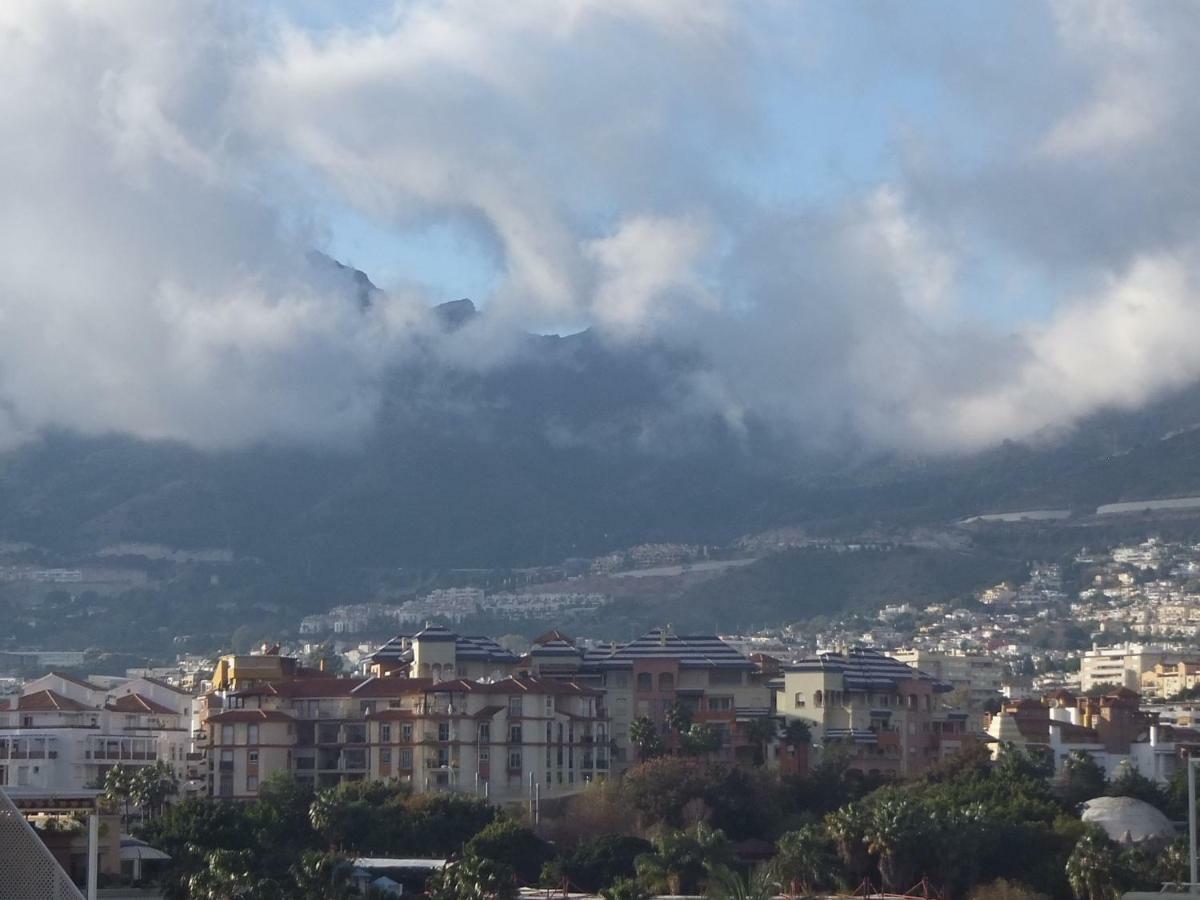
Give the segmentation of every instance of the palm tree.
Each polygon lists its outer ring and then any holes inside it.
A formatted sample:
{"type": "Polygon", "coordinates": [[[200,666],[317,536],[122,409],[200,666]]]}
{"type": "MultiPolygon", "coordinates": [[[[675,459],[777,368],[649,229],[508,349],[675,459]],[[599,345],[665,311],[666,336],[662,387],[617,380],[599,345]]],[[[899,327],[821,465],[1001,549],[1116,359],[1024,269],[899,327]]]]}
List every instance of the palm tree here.
{"type": "Polygon", "coordinates": [[[693,720],[693,710],[688,706],[678,701],[674,701],[668,705],[665,711],[665,722],[670,729],[680,734],[685,733],[691,727],[693,720]]]}
{"type": "Polygon", "coordinates": [[[637,879],[625,878],[619,878],[608,887],[601,890],[599,895],[606,900],[649,900],[650,895],[637,879]]]}
{"type": "Polygon", "coordinates": [[[295,900],[349,900],[353,893],[353,886],[350,880],[350,867],[347,861],[333,854],[314,851],[305,851],[298,862],[291,868],[291,875],[297,892],[295,900]]]}
{"type": "Polygon", "coordinates": [[[653,841],[655,851],[638,857],[635,864],[638,875],[650,889],[675,894],[695,892],[707,874],[733,864],[732,848],[722,831],[712,828],[704,823],[700,823],[684,831],[665,831],[653,841]]]}
{"type": "Polygon", "coordinates": [[[134,783],[135,773],[128,767],[118,764],[110,768],[105,774],[103,781],[103,799],[113,805],[120,805],[123,810],[121,819],[123,828],[128,829],[130,816],[130,806],[134,789],[134,783]]]}
{"type": "Polygon", "coordinates": [[[866,814],[859,804],[851,804],[843,807],[827,815],[825,819],[826,830],[833,839],[842,863],[848,871],[857,876],[861,876],[868,864],[865,838],[866,826],[866,814]]]}
{"type": "Polygon", "coordinates": [[[132,777],[130,794],[137,806],[152,819],[160,814],[169,799],[178,793],[178,777],[170,764],[162,759],[149,766],[140,767],[132,777]]]}
{"type": "Polygon", "coordinates": [[[638,752],[640,762],[662,755],[663,745],[662,739],[653,721],[647,717],[641,716],[632,721],[629,733],[631,742],[638,752]]]}
{"type": "Polygon", "coordinates": [[[344,839],[344,828],[345,816],[348,804],[344,796],[336,788],[328,788],[318,792],[309,807],[309,818],[313,829],[327,839],[331,850],[339,847],[344,839]]]}
{"type": "Polygon", "coordinates": [[[808,720],[802,719],[789,719],[784,728],[783,739],[786,744],[793,746],[810,745],[812,740],[811,726],[808,720]]]}
{"type": "Polygon", "coordinates": [[[828,835],[817,825],[807,825],[797,830],[785,833],[778,839],[778,852],[773,864],[776,875],[792,894],[812,895],[817,887],[833,880],[836,870],[830,849],[828,835]]]}
{"type": "Polygon", "coordinates": [[[1120,894],[1116,884],[1116,852],[1108,838],[1092,825],[1078,840],[1066,864],[1066,872],[1072,891],[1079,900],[1113,900],[1120,894]]]}
{"type": "Polygon", "coordinates": [[[760,865],[751,870],[744,878],[731,869],[722,867],[713,871],[710,876],[707,895],[718,900],[772,900],[778,893],[780,886],[771,867],[760,865]]]}
{"type": "Polygon", "coordinates": [[[768,744],[778,736],[779,726],[776,719],[768,717],[752,718],[747,724],[745,730],[747,739],[755,746],[755,765],[760,766],[764,765],[766,761],[768,744]]]}
{"type": "MultiPolygon", "coordinates": [[[[188,896],[194,900],[283,900],[285,893],[274,879],[259,877],[260,865],[253,852],[246,850],[235,851],[220,849],[204,854],[205,866],[187,879],[188,896]]],[[[199,850],[193,844],[190,849],[199,850]]]]}
{"type": "Polygon", "coordinates": [[[910,862],[913,849],[920,846],[924,822],[919,806],[905,796],[893,796],[873,803],[865,823],[864,837],[869,852],[877,857],[883,887],[907,887],[907,884],[897,884],[902,874],[906,880],[911,877],[910,862]]]}
{"type": "Polygon", "coordinates": [[[704,723],[693,723],[687,731],[681,735],[681,751],[687,756],[704,756],[718,751],[721,746],[721,735],[712,724],[704,723]]]}
{"type": "Polygon", "coordinates": [[[438,872],[431,881],[427,892],[431,900],[511,900],[517,896],[516,875],[511,867],[501,861],[484,858],[468,852],[458,861],[448,865],[438,872]]]}

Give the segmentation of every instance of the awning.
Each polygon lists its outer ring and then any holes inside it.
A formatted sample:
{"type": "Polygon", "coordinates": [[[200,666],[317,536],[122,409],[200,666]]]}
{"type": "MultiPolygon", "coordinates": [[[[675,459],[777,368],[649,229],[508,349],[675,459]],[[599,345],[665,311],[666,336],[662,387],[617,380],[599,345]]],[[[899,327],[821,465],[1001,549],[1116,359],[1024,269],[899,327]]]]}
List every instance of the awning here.
{"type": "Polygon", "coordinates": [[[145,861],[168,860],[172,858],[162,851],[152,847],[144,842],[127,835],[122,835],[120,841],[120,860],[125,861],[131,861],[138,860],[145,861]]]}

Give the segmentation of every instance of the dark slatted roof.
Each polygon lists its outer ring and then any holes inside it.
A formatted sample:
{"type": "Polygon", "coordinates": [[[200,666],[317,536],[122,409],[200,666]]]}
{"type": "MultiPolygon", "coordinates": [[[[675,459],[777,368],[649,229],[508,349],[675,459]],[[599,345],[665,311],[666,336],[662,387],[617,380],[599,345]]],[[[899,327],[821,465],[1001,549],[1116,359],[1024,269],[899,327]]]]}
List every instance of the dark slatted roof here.
{"type": "Polygon", "coordinates": [[[950,686],[938,682],[931,676],[884,654],[872,648],[857,647],[849,650],[845,655],[830,653],[804,659],[786,666],[784,671],[795,672],[829,672],[842,674],[846,690],[856,691],[895,690],[900,682],[914,680],[933,682],[935,691],[943,692],[951,690],[950,686]]]}
{"type": "Polygon", "coordinates": [[[398,635],[392,638],[372,654],[370,658],[373,662],[412,662],[411,640],[434,640],[440,642],[453,640],[455,644],[455,656],[458,661],[508,662],[516,662],[517,657],[490,637],[458,635],[439,625],[427,627],[414,636],[398,635]]]}
{"type": "Polygon", "coordinates": [[[589,651],[585,656],[585,663],[606,668],[627,666],[639,660],[666,659],[677,660],[681,667],[710,668],[714,667],[751,670],[756,668],[754,663],[732,646],[714,635],[676,635],[668,630],[654,629],[631,642],[608,650],[589,651]]]}

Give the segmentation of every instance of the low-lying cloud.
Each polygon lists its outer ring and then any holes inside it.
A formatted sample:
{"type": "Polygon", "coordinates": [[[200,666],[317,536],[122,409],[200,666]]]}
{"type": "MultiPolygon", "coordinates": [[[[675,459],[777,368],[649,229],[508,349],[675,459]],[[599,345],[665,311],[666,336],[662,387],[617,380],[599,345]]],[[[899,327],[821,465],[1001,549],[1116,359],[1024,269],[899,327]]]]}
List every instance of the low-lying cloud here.
{"type": "Polygon", "coordinates": [[[431,331],[430,297],[395,289],[360,307],[352,277],[310,253],[327,245],[330,210],[345,209],[399,235],[431,223],[448,224],[494,254],[502,270],[485,316],[446,349],[456,364],[495,364],[514,348],[505,331],[586,321],[615,342],[650,338],[701,351],[710,362],[688,403],[737,421],[758,413],[817,440],[849,432],[882,446],[957,452],[1064,427],[1104,406],[1132,406],[1200,378],[1198,267],[1200,112],[1188,83],[1200,29],[1178,5],[1097,3],[991,8],[987,28],[938,6],[809,8],[799,3],[637,0],[531,0],[516,4],[455,0],[381,3],[345,26],[317,28],[293,17],[291,5],[11,0],[0,7],[0,198],[0,446],[55,426],[226,446],[254,440],[347,441],[371,425],[383,374],[431,331]],[[806,135],[850,157],[870,143],[885,163],[862,166],[851,178],[793,171],[787,159],[806,135]],[[823,133],[841,118],[812,112],[805,99],[875,97],[842,136],[823,133]],[[900,77],[924,86],[919,99],[879,113],[887,83],[900,77]]]}

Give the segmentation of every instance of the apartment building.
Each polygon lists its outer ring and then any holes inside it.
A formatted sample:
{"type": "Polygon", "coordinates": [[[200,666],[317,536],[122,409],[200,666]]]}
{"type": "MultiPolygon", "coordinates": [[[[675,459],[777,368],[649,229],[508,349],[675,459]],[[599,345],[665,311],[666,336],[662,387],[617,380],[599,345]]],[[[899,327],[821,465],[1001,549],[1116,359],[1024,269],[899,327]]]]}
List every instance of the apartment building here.
{"type": "MultiPolygon", "coordinates": [[[[521,665],[527,671],[547,678],[568,678],[603,693],[610,720],[615,765],[621,769],[635,760],[628,736],[632,720],[646,716],[665,733],[668,710],[677,705],[687,709],[693,722],[710,725],[721,740],[715,757],[729,761],[748,761],[759,749],[750,732],[750,721],[773,717],[771,676],[730,644],[713,635],[676,635],[668,629],[655,629],[628,643],[581,648],[570,638],[556,630],[538,638],[521,665]]],[[[768,762],[774,763],[778,747],[768,747],[768,762]]]]}
{"type": "Polygon", "coordinates": [[[1167,782],[1188,756],[1200,752],[1200,730],[1159,722],[1159,712],[1141,707],[1139,694],[1125,688],[1120,688],[1102,695],[1082,696],[1060,689],[1037,699],[1031,698],[1008,703],[992,718],[987,730],[993,740],[993,755],[998,756],[1006,745],[1044,754],[1053,761],[1056,773],[1061,774],[1073,752],[1087,753],[1111,776],[1126,765],[1161,783],[1167,782]]]}
{"type": "Polygon", "coordinates": [[[1158,663],[1151,670],[1143,672],[1140,679],[1140,691],[1144,696],[1161,699],[1167,699],[1177,696],[1183,691],[1195,688],[1200,682],[1200,659],[1191,659],[1168,663],[1158,663]]]}
{"type": "Polygon", "coordinates": [[[501,802],[525,799],[534,784],[545,798],[578,791],[589,781],[606,776],[610,770],[609,731],[600,693],[565,681],[527,676],[490,681],[370,676],[366,678],[302,678],[259,685],[210,697],[210,714],[204,720],[211,774],[211,793],[219,797],[248,798],[256,795],[263,779],[280,770],[322,789],[345,781],[395,778],[409,783],[418,791],[459,790],[501,802]]]}
{"type": "Polygon", "coordinates": [[[0,698],[0,784],[68,791],[99,784],[112,766],[141,767],[161,760],[171,763],[180,779],[186,781],[192,696],[155,679],[133,678],[105,688],[70,675],[54,672],[24,684],[19,695],[0,698]]]}
{"type": "MultiPolygon", "coordinates": [[[[284,657],[223,659],[212,682],[217,688],[199,703],[197,727],[209,759],[211,792],[217,796],[252,797],[266,776],[283,770],[320,788],[359,778],[401,778],[420,790],[470,791],[502,801],[524,798],[533,784],[546,796],[570,793],[633,762],[628,730],[633,719],[644,715],[662,726],[673,703],[688,707],[694,721],[711,725],[720,738],[719,759],[750,760],[761,748],[748,729],[751,721],[773,716],[771,675],[716,636],[681,636],[659,628],[627,644],[582,647],[557,630],[537,638],[529,654],[520,659],[488,638],[459,635],[437,624],[410,635],[398,635],[369,657],[367,678],[336,678],[300,670],[284,657]]],[[[770,746],[768,762],[776,762],[776,747],[770,746]]]]}
{"type": "Polygon", "coordinates": [[[1138,644],[1127,643],[1111,647],[1095,647],[1081,655],[1080,670],[1081,691],[1086,692],[1103,685],[1113,685],[1137,691],[1141,686],[1142,675],[1160,664],[1178,662],[1183,656],[1177,651],[1167,648],[1138,644]]]}
{"type": "Polygon", "coordinates": [[[847,750],[851,767],[867,774],[914,775],[937,760],[959,751],[974,738],[966,726],[967,712],[943,708],[938,698],[951,690],[951,686],[871,648],[853,648],[844,653],[826,653],[783,666],[782,684],[777,685],[776,710],[787,719],[802,719],[810,724],[815,749],[826,751],[835,744],[847,750]]]}
{"type": "Polygon", "coordinates": [[[459,678],[496,680],[512,673],[518,661],[515,655],[488,637],[459,635],[440,625],[429,625],[412,635],[399,635],[391,639],[369,658],[369,671],[372,675],[429,678],[438,681],[459,678]]]}
{"type": "Polygon", "coordinates": [[[1001,699],[1005,670],[1003,662],[998,658],[982,654],[955,650],[949,651],[935,651],[920,649],[899,650],[891,655],[894,659],[931,676],[940,683],[949,685],[951,689],[942,699],[943,703],[969,712],[969,727],[977,731],[983,727],[984,705],[1001,699]]]}

